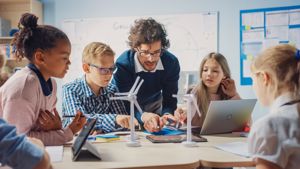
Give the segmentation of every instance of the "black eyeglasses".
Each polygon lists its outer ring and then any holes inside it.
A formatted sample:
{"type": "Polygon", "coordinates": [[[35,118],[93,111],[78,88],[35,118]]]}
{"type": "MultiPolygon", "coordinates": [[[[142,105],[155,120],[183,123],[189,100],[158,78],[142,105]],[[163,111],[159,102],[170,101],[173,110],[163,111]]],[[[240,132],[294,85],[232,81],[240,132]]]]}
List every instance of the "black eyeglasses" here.
{"type": "Polygon", "coordinates": [[[163,50],[164,49],[160,49],[156,51],[152,52],[140,50],[141,49],[137,48],[137,52],[138,52],[140,56],[147,57],[151,56],[152,57],[156,58],[160,57],[163,50]]]}
{"type": "Polygon", "coordinates": [[[110,68],[102,68],[96,65],[92,64],[87,64],[90,66],[97,68],[99,73],[102,75],[104,75],[113,74],[116,69],[116,66],[114,66],[110,68]]]}

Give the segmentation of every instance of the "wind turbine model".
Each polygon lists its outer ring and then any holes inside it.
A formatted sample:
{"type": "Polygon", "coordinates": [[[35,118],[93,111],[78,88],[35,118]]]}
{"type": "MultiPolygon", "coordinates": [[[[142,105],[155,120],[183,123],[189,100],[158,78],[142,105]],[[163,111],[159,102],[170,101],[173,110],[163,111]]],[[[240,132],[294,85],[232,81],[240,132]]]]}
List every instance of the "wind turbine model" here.
{"type": "Polygon", "coordinates": [[[192,109],[193,105],[196,111],[199,115],[201,118],[201,114],[198,107],[196,98],[195,98],[194,94],[186,94],[182,95],[173,95],[173,97],[183,97],[187,102],[187,134],[186,141],[182,142],[185,146],[189,147],[193,147],[196,146],[196,142],[192,141],[192,134],[191,130],[192,126],[191,127],[192,113],[192,109]]]}
{"type": "Polygon", "coordinates": [[[136,139],[135,135],[134,116],[134,107],[135,105],[138,110],[138,111],[142,113],[143,112],[137,101],[137,96],[136,96],[141,86],[144,81],[142,78],[141,81],[139,76],[138,75],[132,87],[129,92],[119,93],[115,93],[115,96],[117,97],[110,97],[111,100],[126,100],[130,102],[130,138],[128,144],[127,142],[127,146],[132,147],[137,147],[141,146],[140,142],[136,139]]]}

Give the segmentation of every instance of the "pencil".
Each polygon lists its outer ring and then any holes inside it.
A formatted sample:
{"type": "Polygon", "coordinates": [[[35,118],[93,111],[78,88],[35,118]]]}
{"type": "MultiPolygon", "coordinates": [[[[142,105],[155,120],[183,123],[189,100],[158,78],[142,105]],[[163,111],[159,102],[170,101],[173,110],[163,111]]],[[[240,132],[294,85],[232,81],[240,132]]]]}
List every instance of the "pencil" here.
{"type": "MultiPolygon", "coordinates": [[[[74,118],[76,116],[74,115],[64,115],[63,118],[74,118]]],[[[82,117],[86,117],[83,115],[79,116],[82,117]]]]}

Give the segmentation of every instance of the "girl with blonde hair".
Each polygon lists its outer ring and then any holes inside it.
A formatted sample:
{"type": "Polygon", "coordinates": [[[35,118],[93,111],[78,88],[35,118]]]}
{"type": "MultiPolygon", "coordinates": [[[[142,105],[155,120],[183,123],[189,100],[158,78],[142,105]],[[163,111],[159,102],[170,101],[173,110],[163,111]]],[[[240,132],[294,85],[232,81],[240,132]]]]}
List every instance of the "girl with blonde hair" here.
{"type": "MultiPolygon", "coordinates": [[[[201,118],[198,114],[194,114],[192,121],[192,126],[197,126],[201,128],[205,119],[208,107],[211,100],[222,100],[237,99],[241,99],[239,95],[236,90],[235,83],[233,79],[231,79],[231,75],[229,67],[226,58],[222,54],[213,52],[207,55],[202,61],[200,65],[200,80],[199,84],[189,90],[188,93],[194,93],[197,99],[198,107],[201,113],[201,118]]],[[[182,122],[186,120],[186,111],[182,108],[178,108],[175,112],[175,117],[182,122]]]]}
{"type": "Polygon", "coordinates": [[[260,54],[253,62],[251,68],[253,82],[253,86],[259,101],[261,104],[270,108],[270,113],[254,122],[249,135],[249,150],[256,164],[256,168],[273,169],[279,169],[283,168],[294,169],[299,168],[300,154],[300,98],[299,94],[300,78],[300,51],[293,46],[286,44],[282,44],[267,49],[260,54]]]}

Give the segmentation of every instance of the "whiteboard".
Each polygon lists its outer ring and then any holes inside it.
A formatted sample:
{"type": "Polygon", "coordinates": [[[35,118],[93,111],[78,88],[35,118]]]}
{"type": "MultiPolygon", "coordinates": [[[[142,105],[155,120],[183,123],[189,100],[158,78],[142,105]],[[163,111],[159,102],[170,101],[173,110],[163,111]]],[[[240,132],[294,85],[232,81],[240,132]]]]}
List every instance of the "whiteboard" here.
{"type": "Polygon", "coordinates": [[[72,45],[71,64],[69,71],[63,80],[64,83],[71,81],[83,74],[81,61],[83,48],[89,43],[93,41],[100,41],[109,44],[115,52],[117,57],[123,52],[130,48],[127,44],[130,28],[136,19],[151,17],[165,26],[170,42],[170,47],[168,50],[178,58],[181,67],[181,71],[198,71],[202,58],[210,52],[214,52],[218,51],[218,12],[204,12],[202,13],[167,15],[136,16],[118,17],[108,17],[84,19],[72,19],[64,20],[62,24],[62,29],[69,37],[72,45]]]}

